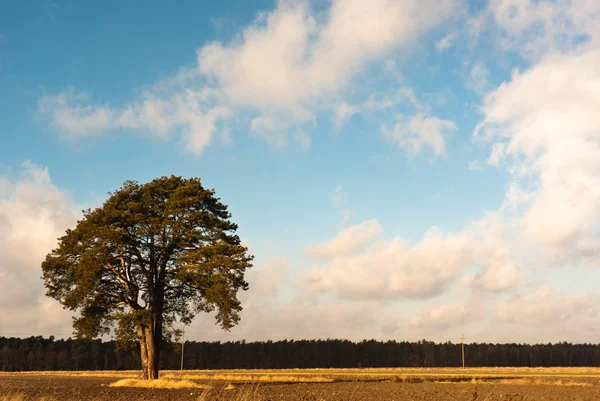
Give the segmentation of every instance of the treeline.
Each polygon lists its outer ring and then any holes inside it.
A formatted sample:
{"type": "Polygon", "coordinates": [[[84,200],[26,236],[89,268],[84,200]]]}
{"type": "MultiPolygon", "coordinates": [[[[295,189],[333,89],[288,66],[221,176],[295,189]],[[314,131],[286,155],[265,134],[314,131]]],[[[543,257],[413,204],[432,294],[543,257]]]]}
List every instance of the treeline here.
{"type": "MultiPolygon", "coordinates": [[[[233,369],[320,368],[393,367],[452,367],[461,365],[461,344],[436,343],[428,341],[406,342],[365,340],[360,342],[327,339],[329,340],[292,340],[257,342],[204,342],[186,341],[184,348],[184,369],[233,369]]],[[[23,339],[0,337],[0,371],[83,370],[134,370],[140,368],[139,352],[134,344],[122,350],[112,341],[68,339],[60,340],[38,336],[23,339]]],[[[600,345],[563,343],[530,345],[524,344],[474,344],[465,344],[465,361],[467,366],[477,367],[484,366],[544,367],[555,366],[600,366],[600,345]]],[[[179,369],[181,356],[179,344],[166,344],[160,361],[161,369],[179,369]]]]}

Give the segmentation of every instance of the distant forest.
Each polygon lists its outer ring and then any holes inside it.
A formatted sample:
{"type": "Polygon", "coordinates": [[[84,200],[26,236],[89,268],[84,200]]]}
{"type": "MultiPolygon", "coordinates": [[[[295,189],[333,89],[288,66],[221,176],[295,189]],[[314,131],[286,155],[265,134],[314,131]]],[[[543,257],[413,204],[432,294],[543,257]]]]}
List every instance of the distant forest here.
{"type": "MultiPolygon", "coordinates": [[[[395,367],[455,367],[461,365],[461,344],[436,343],[428,341],[406,342],[365,340],[360,342],[328,339],[324,340],[294,340],[255,342],[204,342],[186,341],[184,348],[184,369],[240,369],[321,368],[395,367]]],[[[60,340],[38,336],[23,339],[0,337],[0,371],[80,370],[140,370],[139,350],[134,345],[124,350],[111,341],[70,339],[60,340]]],[[[600,366],[600,344],[571,344],[567,343],[528,345],[524,344],[465,344],[465,361],[467,367],[481,367],[512,366],[516,367],[583,366],[600,366]]],[[[181,348],[179,344],[167,344],[160,360],[161,369],[180,369],[181,348]]]]}

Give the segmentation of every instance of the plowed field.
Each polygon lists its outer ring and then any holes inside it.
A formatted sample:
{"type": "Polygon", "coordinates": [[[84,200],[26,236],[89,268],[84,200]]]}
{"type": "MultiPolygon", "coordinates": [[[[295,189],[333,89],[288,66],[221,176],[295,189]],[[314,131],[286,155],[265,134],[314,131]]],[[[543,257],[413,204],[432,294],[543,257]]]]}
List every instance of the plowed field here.
{"type": "Polygon", "coordinates": [[[393,370],[383,374],[375,372],[360,375],[354,371],[300,371],[286,372],[289,377],[299,378],[285,384],[285,375],[279,373],[262,379],[251,371],[228,372],[229,376],[221,372],[210,373],[200,372],[169,373],[174,381],[180,376],[196,383],[207,385],[211,389],[173,389],[112,387],[108,386],[121,378],[135,376],[135,372],[128,374],[116,371],[112,378],[109,373],[99,373],[103,376],[80,376],[70,373],[52,373],[0,374],[0,401],[63,401],[135,401],[139,400],[164,401],[187,400],[200,401],[211,400],[252,401],[298,400],[308,401],[351,400],[415,401],[419,400],[488,401],[554,400],[559,401],[600,400],[600,379],[595,374],[571,373],[534,374],[530,372],[519,376],[512,372],[506,374],[471,377],[427,372],[420,376],[416,370],[402,375],[392,375],[393,370]],[[291,382],[310,376],[320,378],[322,382],[291,382]],[[333,382],[324,382],[331,377],[333,382]]]}

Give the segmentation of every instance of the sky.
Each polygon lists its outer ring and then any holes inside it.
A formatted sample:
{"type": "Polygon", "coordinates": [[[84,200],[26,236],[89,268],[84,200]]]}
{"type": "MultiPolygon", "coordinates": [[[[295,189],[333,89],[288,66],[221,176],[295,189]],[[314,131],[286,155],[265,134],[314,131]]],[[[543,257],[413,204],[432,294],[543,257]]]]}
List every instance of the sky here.
{"type": "Polygon", "coordinates": [[[369,0],[140,1],[106,2],[0,0],[0,336],[72,335],[71,314],[44,294],[40,264],[66,229],[75,225],[83,209],[97,207],[126,180],[144,182],[170,174],[199,178],[228,205],[241,237],[256,259],[247,276],[251,289],[240,294],[244,308],[241,323],[228,332],[219,329],[211,315],[199,315],[186,330],[186,339],[207,341],[339,338],[352,339],[459,341],[462,333],[468,341],[522,343],[597,342],[600,332],[600,114],[600,2],[593,0],[369,0]]]}

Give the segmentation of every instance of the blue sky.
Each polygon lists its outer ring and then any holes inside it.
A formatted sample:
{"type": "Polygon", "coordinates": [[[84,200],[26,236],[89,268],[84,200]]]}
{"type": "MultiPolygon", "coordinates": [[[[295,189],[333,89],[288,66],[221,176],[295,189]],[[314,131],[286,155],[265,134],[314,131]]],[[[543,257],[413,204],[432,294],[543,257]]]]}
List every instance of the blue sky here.
{"type": "Polygon", "coordinates": [[[59,1],[3,2],[0,6],[0,245],[0,275],[23,283],[28,302],[0,296],[1,325],[8,335],[46,334],[69,335],[68,314],[43,296],[38,265],[60,234],[75,222],[82,207],[95,207],[125,180],[147,181],[162,175],[198,176],[228,204],[244,240],[256,256],[242,324],[230,333],[220,333],[207,317],[198,317],[191,330],[201,338],[288,338],[327,337],[456,340],[462,331],[479,341],[591,341],[598,331],[596,278],[600,187],[598,118],[592,107],[599,98],[597,71],[600,7],[590,1],[493,0],[489,2],[445,1],[226,1],[214,3],[157,1],[98,4],[59,1]],[[555,316],[565,316],[557,326],[555,316]]]}

